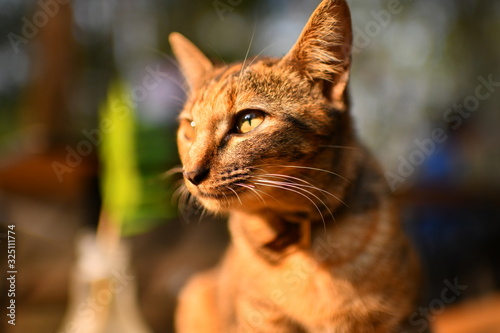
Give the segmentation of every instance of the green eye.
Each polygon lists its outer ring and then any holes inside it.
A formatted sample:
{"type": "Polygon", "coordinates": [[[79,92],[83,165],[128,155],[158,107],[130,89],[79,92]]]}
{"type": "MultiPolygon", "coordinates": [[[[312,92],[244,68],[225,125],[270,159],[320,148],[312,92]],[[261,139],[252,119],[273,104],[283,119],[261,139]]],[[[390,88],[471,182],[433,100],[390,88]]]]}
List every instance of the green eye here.
{"type": "Polygon", "coordinates": [[[263,112],[256,110],[250,110],[239,114],[236,123],[236,131],[239,133],[244,134],[249,132],[253,130],[259,126],[264,120],[265,116],[263,112]]]}

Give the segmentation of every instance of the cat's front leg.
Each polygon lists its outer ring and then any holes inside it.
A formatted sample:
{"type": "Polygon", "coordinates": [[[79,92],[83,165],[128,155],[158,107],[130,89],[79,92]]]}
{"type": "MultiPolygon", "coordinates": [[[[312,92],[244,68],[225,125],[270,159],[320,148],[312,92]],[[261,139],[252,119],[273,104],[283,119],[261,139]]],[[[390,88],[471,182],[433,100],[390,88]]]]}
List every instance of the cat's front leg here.
{"type": "Polygon", "coordinates": [[[210,271],[198,274],[191,278],[188,283],[183,289],[179,297],[175,321],[177,333],[219,333],[225,331],[222,329],[224,326],[221,320],[220,310],[216,301],[217,297],[217,282],[218,270],[214,269],[210,271]]]}

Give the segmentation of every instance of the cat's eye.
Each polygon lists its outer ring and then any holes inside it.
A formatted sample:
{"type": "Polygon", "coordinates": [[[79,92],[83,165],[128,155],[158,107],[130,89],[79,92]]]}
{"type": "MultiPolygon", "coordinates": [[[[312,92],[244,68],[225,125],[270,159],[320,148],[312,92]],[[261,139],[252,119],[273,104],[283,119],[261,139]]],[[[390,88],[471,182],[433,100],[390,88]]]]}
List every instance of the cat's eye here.
{"type": "Polygon", "coordinates": [[[236,120],[236,132],[243,134],[250,132],[256,128],[264,121],[265,115],[262,111],[256,110],[248,110],[241,112],[238,116],[236,120]]]}
{"type": "Polygon", "coordinates": [[[187,120],[183,120],[181,126],[182,134],[185,140],[189,141],[193,141],[192,140],[195,134],[195,129],[194,131],[195,125],[195,123],[196,122],[185,119],[187,120]]]}

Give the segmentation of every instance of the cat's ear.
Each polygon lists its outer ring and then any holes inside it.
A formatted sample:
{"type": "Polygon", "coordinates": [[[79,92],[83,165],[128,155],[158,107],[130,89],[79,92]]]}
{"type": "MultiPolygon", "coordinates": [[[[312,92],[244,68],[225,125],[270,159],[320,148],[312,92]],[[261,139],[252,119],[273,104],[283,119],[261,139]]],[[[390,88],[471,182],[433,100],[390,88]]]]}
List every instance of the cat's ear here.
{"type": "Polygon", "coordinates": [[[351,59],[352,37],[352,29],[350,12],[347,2],[343,0],[323,0],[310,18],[296,43],[288,53],[281,61],[284,64],[300,71],[312,80],[324,83],[324,95],[339,108],[346,109],[346,91],[349,78],[351,59]]]}
{"type": "Polygon", "coordinates": [[[194,90],[200,83],[202,77],[209,71],[213,69],[213,65],[211,61],[192,43],[189,40],[179,33],[174,32],[169,35],[169,40],[174,54],[180,66],[182,72],[191,90],[194,90]]]}

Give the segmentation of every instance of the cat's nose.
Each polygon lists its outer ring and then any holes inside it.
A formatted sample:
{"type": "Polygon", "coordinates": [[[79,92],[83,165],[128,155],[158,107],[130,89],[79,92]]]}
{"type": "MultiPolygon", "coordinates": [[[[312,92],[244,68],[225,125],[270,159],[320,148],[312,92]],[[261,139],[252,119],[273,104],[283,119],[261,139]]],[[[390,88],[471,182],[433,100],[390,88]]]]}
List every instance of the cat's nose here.
{"type": "Polygon", "coordinates": [[[184,170],[183,173],[184,177],[192,183],[192,184],[197,186],[206,179],[208,175],[210,170],[207,168],[202,168],[191,171],[188,171],[184,170]]]}

